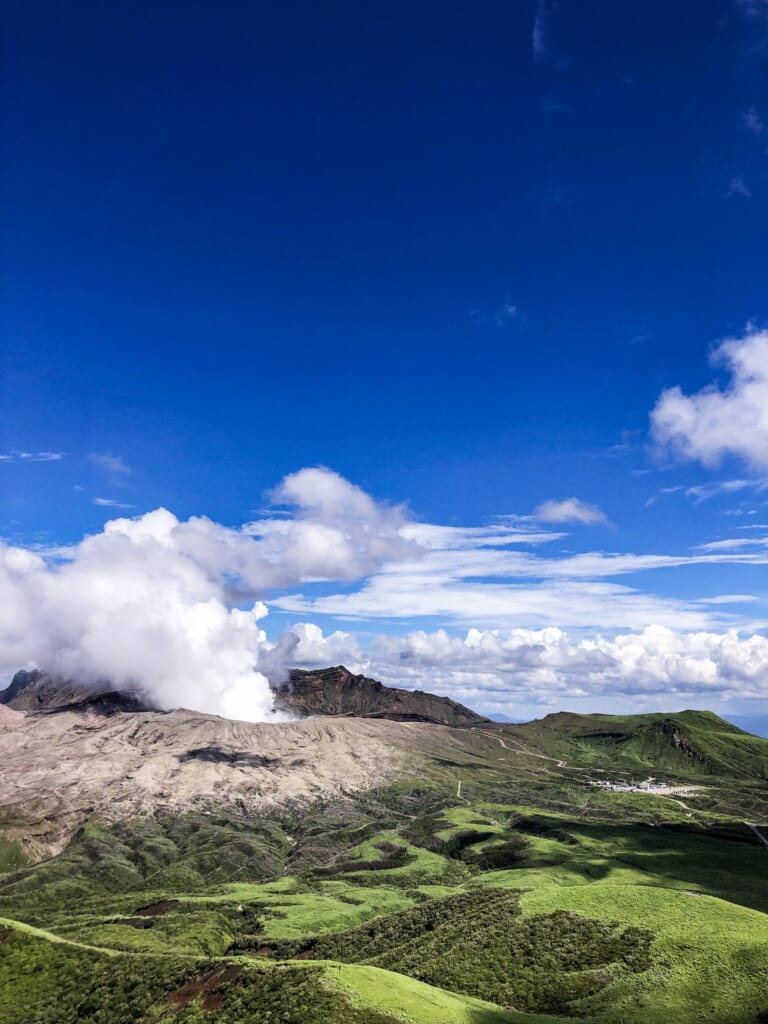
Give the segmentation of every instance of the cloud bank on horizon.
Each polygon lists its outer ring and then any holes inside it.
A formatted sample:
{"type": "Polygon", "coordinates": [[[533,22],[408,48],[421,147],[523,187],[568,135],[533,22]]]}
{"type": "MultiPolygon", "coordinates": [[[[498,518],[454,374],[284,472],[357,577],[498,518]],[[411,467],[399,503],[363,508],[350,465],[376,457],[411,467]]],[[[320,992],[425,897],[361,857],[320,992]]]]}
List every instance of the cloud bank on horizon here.
{"type": "MultiPolygon", "coordinates": [[[[610,525],[604,511],[577,498],[547,500],[532,515],[503,517],[491,525],[464,527],[417,522],[402,505],[383,504],[330,469],[315,466],[286,476],[271,493],[272,511],[236,529],[199,515],[182,522],[166,509],[107,522],[102,531],[72,546],[42,552],[0,542],[0,670],[33,665],[93,684],[107,680],[118,688],[139,688],[161,707],[183,706],[242,719],[267,720],[274,717],[271,686],[284,681],[291,665],[318,666],[341,662],[395,684],[428,687],[489,711],[510,711],[520,702],[548,705],[586,698],[756,700],[768,698],[768,640],[765,621],[743,614],[758,597],[749,593],[701,593],[695,600],[666,596],[636,583],[644,574],[695,566],[768,566],[768,534],[746,532],[671,555],[551,549],[571,539],[556,524],[590,529],[610,525]],[[268,612],[267,600],[278,613],[359,625],[327,632],[313,621],[295,621],[271,641],[262,624],[268,612]],[[440,624],[430,629],[413,629],[418,620],[440,624]]],[[[725,390],[712,385],[689,397],[676,387],[663,392],[651,415],[653,438],[685,458],[708,462],[730,452],[757,468],[764,469],[768,431],[768,333],[749,330],[743,338],[726,340],[715,352],[733,374],[725,390]]]]}

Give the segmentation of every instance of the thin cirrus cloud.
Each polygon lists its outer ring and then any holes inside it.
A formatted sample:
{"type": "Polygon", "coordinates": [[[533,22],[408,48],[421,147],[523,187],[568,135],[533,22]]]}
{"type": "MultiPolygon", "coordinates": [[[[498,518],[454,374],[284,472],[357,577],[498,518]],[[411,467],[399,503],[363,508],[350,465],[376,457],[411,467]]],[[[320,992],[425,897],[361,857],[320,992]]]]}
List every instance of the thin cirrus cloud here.
{"type": "Polygon", "coordinates": [[[727,198],[741,197],[742,198],[751,198],[752,194],[751,188],[742,175],[738,174],[731,177],[728,187],[725,194],[727,198]]]}
{"type": "Polygon", "coordinates": [[[125,510],[133,508],[134,506],[127,503],[124,503],[114,499],[99,497],[95,497],[93,500],[97,506],[106,507],[125,510]]]}
{"type": "Polygon", "coordinates": [[[737,8],[749,17],[762,18],[768,18],[768,0],[735,0],[737,8]]]}
{"type": "Polygon", "coordinates": [[[768,550],[700,550],[679,555],[588,552],[576,554],[540,553],[547,540],[547,532],[530,533],[530,546],[538,550],[524,550],[526,533],[516,528],[504,539],[503,527],[495,527],[488,538],[479,528],[462,529],[420,525],[404,528],[410,537],[420,539],[418,556],[387,564],[352,591],[318,595],[296,592],[278,597],[271,603],[280,610],[303,616],[325,615],[348,621],[402,621],[435,618],[460,626],[481,623],[501,628],[554,626],[579,629],[635,630],[657,621],[681,630],[720,629],[735,625],[732,616],[706,599],[720,595],[703,592],[699,601],[658,595],[618,581],[619,577],[689,566],[716,566],[726,564],[761,566],[768,564],[768,550]]]}
{"type": "Polygon", "coordinates": [[[756,470],[768,470],[768,330],[757,330],[749,326],[743,337],[727,339],[715,349],[711,362],[717,366],[723,366],[730,375],[730,380],[724,389],[713,383],[690,395],[686,395],[679,386],[663,391],[651,413],[651,429],[653,438],[660,449],[682,460],[697,461],[707,466],[715,466],[728,456],[737,457],[756,470]]]}
{"type": "Polygon", "coordinates": [[[541,63],[549,57],[551,50],[551,23],[558,5],[552,0],[538,0],[533,23],[531,40],[534,62],[541,63]]]}
{"type": "MultiPolygon", "coordinates": [[[[768,488],[768,478],[762,477],[754,478],[740,478],[716,481],[688,486],[677,485],[661,488],[658,494],[653,495],[644,502],[645,507],[649,507],[655,504],[660,498],[671,495],[681,495],[694,499],[694,504],[698,506],[719,497],[729,497],[747,492],[751,492],[755,496],[759,495],[768,488]]],[[[759,509],[751,509],[745,510],[741,509],[725,509],[725,515],[732,515],[756,514],[759,509]]]]}
{"type": "Polygon", "coordinates": [[[45,451],[36,452],[22,451],[11,451],[13,452],[0,453],[0,462],[11,463],[39,462],[44,463],[61,461],[64,457],[65,453],[61,452],[45,451]]]}
{"type": "Polygon", "coordinates": [[[742,117],[742,123],[747,130],[757,138],[764,138],[768,133],[768,128],[758,112],[756,107],[752,106],[742,117]]]}
{"type": "Polygon", "coordinates": [[[125,463],[121,457],[110,453],[91,453],[88,457],[91,463],[99,469],[107,473],[117,477],[124,477],[131,474],[131,468],[125,463]]]}

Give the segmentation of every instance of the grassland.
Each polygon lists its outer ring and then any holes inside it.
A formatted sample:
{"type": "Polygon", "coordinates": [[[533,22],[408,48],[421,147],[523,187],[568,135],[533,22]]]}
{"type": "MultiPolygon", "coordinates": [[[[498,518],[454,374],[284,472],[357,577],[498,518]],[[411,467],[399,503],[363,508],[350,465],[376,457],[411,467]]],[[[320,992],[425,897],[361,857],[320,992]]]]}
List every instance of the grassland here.
{"type": "Polygon", "coordinates": [[[0,842],[0,1024],[154,1024],[171,1020],[181,1024],[304,1024],[388,1024],[502,1024],[576,1019],[607,1024],[755,1024],[768,1007],[768,852],[743,820],[765,820],[768,790],[760,774],[764,741],[750,776],[752,737],[728,730],[706,716],[668,724],[599,716],[576,725],[558,721],[466,733],[464,743],[394,786],[340,800],[253,817],[194,812],[111,823],[93,820],[78,831],[64,854],[35,865],[26,865],[17,848],[0,842]],[[702,789],[680,801],[646,794],[604,793],[584,783],[601,765],[645,776],[657,752],[659,733],[673,749],[662,771],[672,781],[697,781],[702,789]]]}

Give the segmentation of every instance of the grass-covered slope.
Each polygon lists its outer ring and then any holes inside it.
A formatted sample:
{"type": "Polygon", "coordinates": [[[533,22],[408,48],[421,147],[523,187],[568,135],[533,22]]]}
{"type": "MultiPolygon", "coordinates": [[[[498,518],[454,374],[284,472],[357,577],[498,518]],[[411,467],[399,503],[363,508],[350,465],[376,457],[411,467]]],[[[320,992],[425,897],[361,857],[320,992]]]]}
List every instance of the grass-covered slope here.
{"type": "Polygon", "coordinates": [[[495,1024],[557,1014],[610,1024],[698,1024],[753,1024],[768,1004],[764,981],[768,968],[768,851],[739,819],[705,809],[706,797],[686,796],[685,806],[657,796],[601,793],[546,761],[541,776],[511,771],[512,755],[497,744],[491,760],[486,737],[473,733],[466,753],[436,767],[436,775],[465,779],[458,803],[455,782],[414,781],[324,804],[238,818],[200,813],[87,824],[62,856],[0,875],[0,914],[10,935],[0,946],[0,1024],[90,1021],[203,1024],[318,1022],[410,1020],[412,1024],[495,1024]],[[19,1014],[20,992],[35,995],[19,1014]],[[44,958],[33,951],[60,939],[44,958]]]}
{"type": "Polygon", "coordinates": [[[408,1021],[424,1024],[557,1024],[554,1017],[511,1012],[484,1001],[446,991],[377,967],[320,963],[270,964],[253,962],[241,957],[196,960],[182,957],[117,954],[56,942],[18,927],[0,924],[0,1024],[158,1024],[172,1020],[178,1024],[244,1024],[391,1024],[408,1021]]]}
{"type": "Polygon", "coordinates": [[[414,746],[394,784],[290,806],[165,809],[120,821],[96,813],[78,829],[64,853],[31,865],[24,846],[0,843],[0,1024],[158,1024],[169,1021],[181,1024],[363,1024],[495,1024],[554,1020],[552,1013],[603,1024],[755,1024],[768,1009],[768,850],[745,822],[767,822],[768,790],[762,767],[767,744],[705,713],[671,716],[555,716],[521,727],[451,729],[408,725],[414,746]],[[607,792],[588,784],[598,771],[689,783],[683,794],[607,792]]]}
{"type": "Polygon", "coordinates": [[[557,713],[538,721],[505,727],[501,734],[516,743],[576,766],[643,770],[656,775],[675,774],[687,777],[717,777],[768,780],[768,740],[752,735],[707,711],[684,711],[672,714],[612,715],[557,713]]]}

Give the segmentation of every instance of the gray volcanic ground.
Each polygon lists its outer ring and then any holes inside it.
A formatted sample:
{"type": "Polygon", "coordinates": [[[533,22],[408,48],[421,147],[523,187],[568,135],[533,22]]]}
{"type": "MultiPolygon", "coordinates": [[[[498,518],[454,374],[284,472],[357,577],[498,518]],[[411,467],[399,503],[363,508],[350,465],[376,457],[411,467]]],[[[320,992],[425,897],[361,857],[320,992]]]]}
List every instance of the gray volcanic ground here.
{"type": "Polygon", "coordinates": [[[106,716],[90,711],[65,711],[28,715],[0,706],[0,806],[6,834],[25,838],[38,852],[59,850],[78,823],[95,811],[120,818],[157,809],[225,805],[242,810],[313,799],[380,785],[395,776],[415,738],[414,730],[436,731],[435,741],[450,745],[449,728],[365,719],[311,719],[278,723],[245,723],[189,711],[120,713],[106,716]]]}

